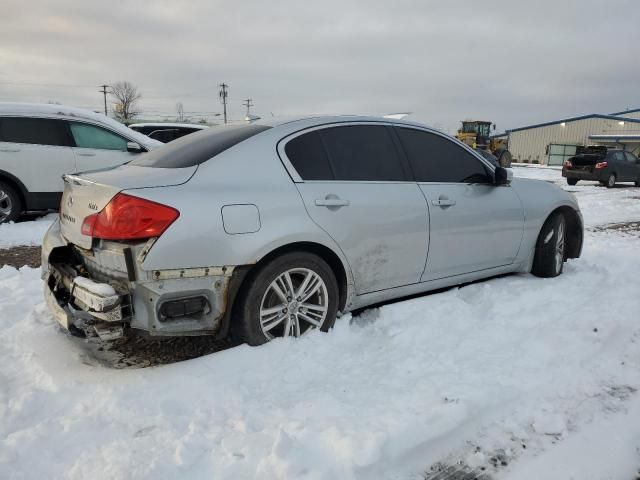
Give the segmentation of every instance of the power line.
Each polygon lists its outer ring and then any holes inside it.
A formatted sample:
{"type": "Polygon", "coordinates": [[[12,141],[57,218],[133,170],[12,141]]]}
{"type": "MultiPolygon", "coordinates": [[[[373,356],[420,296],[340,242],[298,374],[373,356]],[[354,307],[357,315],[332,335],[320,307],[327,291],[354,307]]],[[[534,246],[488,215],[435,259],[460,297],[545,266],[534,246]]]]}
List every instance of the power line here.
{"type": "Polygon", "coordinates": [[[246,115],[248,119],[250,116],[250,107],[254,106],[253,102],[252,104],[252,99],[250,98],[243,100],[243,105],[245,105],[247,109],[246,115]]]}
{"type": "Polygon", "coordinates": [[[110,86],[105,84],[99,86],[103,89],[98,91],[101,92],[102,92],[104,97],[104,112],[105,116],[108,116],[107,107],[107,98],[106,100],[107,92],[107,88],[110,86]]]}
{"type": "Polygon", "coordinates": [[[227,88],[228,90],[229,85],[223,83],[218,86],[221,88],[219,92],[219,96],[223,104],[224,123],[226,124],[227,122],[227,101],[228,93],[227,88]]]}

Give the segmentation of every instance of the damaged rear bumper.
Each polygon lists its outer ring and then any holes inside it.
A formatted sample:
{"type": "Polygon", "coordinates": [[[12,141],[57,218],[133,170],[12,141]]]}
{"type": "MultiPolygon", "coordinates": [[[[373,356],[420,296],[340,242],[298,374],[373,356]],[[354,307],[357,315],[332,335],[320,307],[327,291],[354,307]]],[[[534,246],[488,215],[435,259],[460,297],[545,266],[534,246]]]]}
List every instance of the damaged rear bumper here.
{"type": "Polygon", "coordinates": [[[124,335],[128,328],[144,331],[153,336],[226,335],[230,306],[238,284],[237,277],[242,270],[231,267],[211,267],[145,271],[141,268],[145,253],[150,247],[144,244],[132,245],[105,243],[87,252],[67,243],[61,235],[56,221],[47,234],[43,243],[43,263],[44,295],[49,308],[61,326],[75,334],[85,334],[93,332],[102,338],[114,339],[124,335]]]}

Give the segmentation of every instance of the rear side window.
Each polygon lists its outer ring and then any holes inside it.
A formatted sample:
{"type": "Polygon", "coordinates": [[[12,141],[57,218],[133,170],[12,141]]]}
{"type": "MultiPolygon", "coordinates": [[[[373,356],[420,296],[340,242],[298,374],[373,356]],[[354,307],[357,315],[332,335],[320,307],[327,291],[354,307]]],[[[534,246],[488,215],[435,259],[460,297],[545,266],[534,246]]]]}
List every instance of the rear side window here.
{"type": "Polygon", "coordinates": [[[139,156],[130,165],[161,168],[183,168],[198,165],[253,136],[272,127],[262,125],[234,125],[230,126],[217,126],[178,139],[162,147],[139,156]]]}
{"type": "Polygon", "coordinates": [[[348,126],[332,127],[318,131],[323,140],[329,159],[336,180],[351,181],[402,181],[406,180],[402,166],[388,128],[382,125],[352,125],[348,126]]]}
{"type": "Polygon", "coordinates": [[[314,131],[299,136],[288,142],[285,148],[285,153],[300,176],[304,180],[333,180],[334,176],[330,166],[322,140],[318,131],[314,131]]]}
{"type": "Polygon", "coordinates": [[[47,145],[56,146],[72,146],[72,141],[65,121],[61,120],[37,118],[15,117],[5,117],[0,119],[0,141],[17,143],[47,145]]]}
{"type": "Polygon", "coordinates": [[[488,183],[490,179],[486,168],[478,159],[459,145],[448,139],[436,134],[415,129],[395,127],[410,163],[417,182],[469,183],[488,183]]]}
{"type": "Polygon", "coordinates": [[[612,158],[617,161],[624,161],[624,156],[623,152],[619,151],[614,151],[612,155],[612,158]]]}
{"type": "Polygon", "coordinates": [[[76,147],[97,149],[126,151],[128,140],[105,129],[93,125],[75,122],[70,122],[70,129],[75,142],[76,147]]]}

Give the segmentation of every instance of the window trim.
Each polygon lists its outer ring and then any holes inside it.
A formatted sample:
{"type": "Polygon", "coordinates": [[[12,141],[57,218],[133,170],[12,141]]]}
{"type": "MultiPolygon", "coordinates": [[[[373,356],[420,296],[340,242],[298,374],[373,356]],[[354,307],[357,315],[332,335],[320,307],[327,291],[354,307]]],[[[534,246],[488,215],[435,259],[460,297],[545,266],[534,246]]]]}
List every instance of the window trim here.
{"type": "MultiPolygon", "coordinates": [[[[294,183],[313,183],[336,184],[397,184],[416,183],[414,174],[408,167],[406,158],[403,151],[399,150],[395,133],[391,127],[389,134],[406,180],[385,181],[381,180],[337,180],[333,179],[329,180],[306,180],[302,179],[288,157],[285,150],[286,145],[292,140],[302,135],[315,131],[335,127],[355,126],[359,125],[392,127],[397,124],[387,121],[356,121],[348,120],[350,121],[338,122],[334,121],[305,128],[289,134],[279,140],[276,147],[277,153],[283,165],[294,183]]],[[[325,153],[329,156],[324,141],[321,136],[322,141],[325,149],[325,153]]]]}
{"type": "MultiPolygon", "coordinates": [[[[488,171],[490,176],[495,176],[495,171],[497,167],[490,162],[468,145],[454,137],[445,134],[434,129],[409,124],[395,123],[394,126],[398,128],[406,128],[421,131],[427,133],[435,134],[441,137],[457,146],[460,146],[478,160],[488,171]]],[[[394,130],[394,134],[397,138],[399,146],[402,150],[402,154],[405,158],[408,164],[415,183],[419,185],[492,185],[492,183],[464,182],[429,182],[416,180],[415,172],[413,172],[413,168],[410,163],[406,152],[397,132],[394,130]]]]}

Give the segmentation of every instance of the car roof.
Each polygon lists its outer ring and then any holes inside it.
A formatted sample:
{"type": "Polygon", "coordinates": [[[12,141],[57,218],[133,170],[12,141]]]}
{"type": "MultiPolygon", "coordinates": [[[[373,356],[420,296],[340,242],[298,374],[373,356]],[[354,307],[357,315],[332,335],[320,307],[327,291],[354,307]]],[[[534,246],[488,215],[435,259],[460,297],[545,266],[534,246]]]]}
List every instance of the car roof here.
{"type": "Polygon", "coordinates": [[[165,145],[129,128],[117,121],[100,113],[96,113],[90,110],[56,104],[21,103],[19,102],[0,102],[0,115],[31,116],[38,116],[55,117],[69,119],[87,120],[98,124],[102,124],[119,133],[149,148],[154,148],[165,145]]]}
{"type": "Polygon", "coordinates": [[[360,115],[346,114],[344,115],[319,115],[270,117],[262,118],[248,122],[237,122],[234,124],[255,124],[276,127],[286,125],[290,126],[299,124],[299,126],[306,128],[330,123],[353,122],[382,122],[396,124],[400,125],[415,126],[423,128],[434,129],[418,122],[382,116],[360,115]]]}
{"type": "Polygon", "coordinates": [[[157,122],[156,123],[152,122],[145,122],[143,123],[138,123],[130,124],[129,127],[158,127],[163,128],[161,127],[172,128],[183,128],[204,129],[209,128],[209,125],[198,124],[182,123],[157,122]]]}

